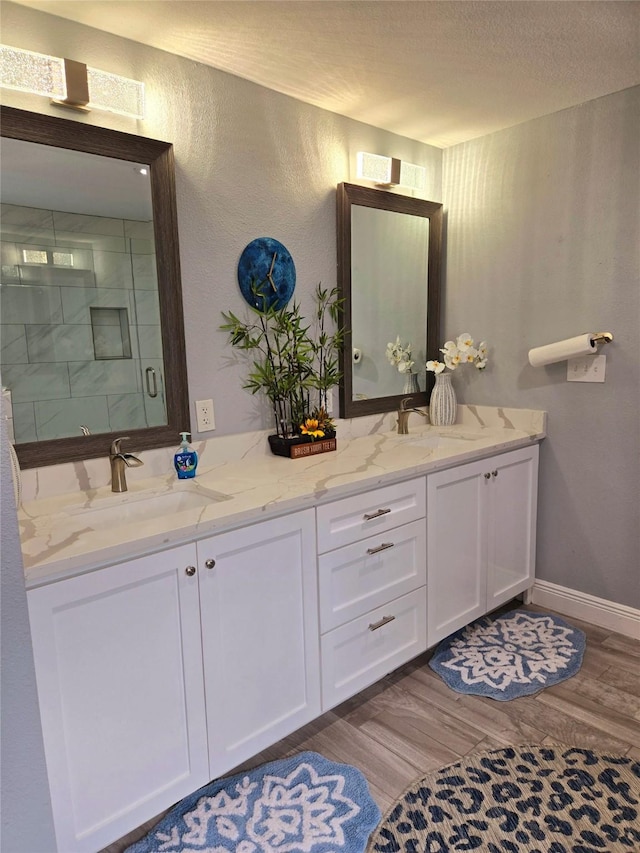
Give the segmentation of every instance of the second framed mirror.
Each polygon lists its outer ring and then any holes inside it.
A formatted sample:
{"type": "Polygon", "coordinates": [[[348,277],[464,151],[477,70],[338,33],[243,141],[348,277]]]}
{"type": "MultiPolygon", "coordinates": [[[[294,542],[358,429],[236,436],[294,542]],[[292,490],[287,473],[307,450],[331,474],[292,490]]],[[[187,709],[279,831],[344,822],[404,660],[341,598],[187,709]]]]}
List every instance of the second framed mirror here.
{"type": "Polygon", "coordinates": [[[340,417],[349,417],[390,411],[397,408],[404,397],[411,396],[413,405],[425,404],[433,379],[425,370],[426,361],[437,357],[439,336],[439,306],[442,227],[442,204],[352,184],[341,183],[337,191],[338,286],[343,304],[345,339],[341,362],[340,417]]]}

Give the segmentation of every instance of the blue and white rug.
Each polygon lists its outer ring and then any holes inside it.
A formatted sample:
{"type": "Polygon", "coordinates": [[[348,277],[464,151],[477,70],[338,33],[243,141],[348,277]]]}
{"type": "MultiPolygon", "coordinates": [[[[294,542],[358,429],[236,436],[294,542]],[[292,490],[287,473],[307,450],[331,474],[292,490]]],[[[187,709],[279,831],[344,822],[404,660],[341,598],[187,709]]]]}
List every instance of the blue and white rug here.
{"type": "Polygon", "coordinates": [[[141,840],[128,848],[125,853],[263,853],[363,853],[369,837],[380,820],[381,813],[370,795],[366,780],[360,771],[350,765],[335,763],[314,752],[303,752],[293,757],[263,765],[250,771],[211,783],[181,801],[141,840]]]}
{"type": "Polygon", "coordinates": [[[429,662],[430,667],[456,692],[486,696],[501,702],[531,694],[573,676],[581,666],[586,640],[584,633],[557,616],[521,610],[515,610],[502,615],[484,617],[453,634],[442,642],[429,662]]]}

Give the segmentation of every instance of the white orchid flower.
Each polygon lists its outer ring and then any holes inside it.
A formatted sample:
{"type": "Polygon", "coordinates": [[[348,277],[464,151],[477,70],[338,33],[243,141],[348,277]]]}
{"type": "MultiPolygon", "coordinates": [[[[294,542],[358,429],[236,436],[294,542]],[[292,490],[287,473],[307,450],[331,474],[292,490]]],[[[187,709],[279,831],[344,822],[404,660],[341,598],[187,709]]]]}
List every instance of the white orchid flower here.
{"type": "Polygon", "coordinates": [[[450,340],[446,342],[445,343],[443,347],[440,351],[444,353],[458,349],[455,342],[451,340],[450,340]]]}
{"type": "Polygon", "coordinates": [[[474,347],[470,347],[463,351],[461,359],[463,363],[473,363],[478,356],[478,351],[474,347]]]}
{"type": "Polygon", "coordinates": [[[487,364],[487,359],[485,358],[486,359],[481,359],[476,361],[476,369],[481,370],[485,368],[487,364]]]}
{"type": "Polygon", "coordinates": [[[462,360],[462,357],[458,351],[456,350],[453,354],[445,353],[444,358],[445,364],[449,369],[454,370],[458,367],[462,360]]]}
{"type": "Polygon", "coordinates": [[[426,363],[426,369],[436,374],[440,374],[445,368],[445,364],[439,361],[435,360],[431,360],[426,363]]]}
{"type": "Polygon", "coordinates": [[[473,347],[474,343],[473,339],[468,333],[464,333],[459,335],[457,339],[457,346],[459,350],[465,351],[472,347],[473,347]]]}
{"type": "Polygon", "coordinates": [[[479,343],[477,348],[478,352],[478,356],[486,361],[487,356],[488,352],[487,345],[485,341],[479,343]]]}

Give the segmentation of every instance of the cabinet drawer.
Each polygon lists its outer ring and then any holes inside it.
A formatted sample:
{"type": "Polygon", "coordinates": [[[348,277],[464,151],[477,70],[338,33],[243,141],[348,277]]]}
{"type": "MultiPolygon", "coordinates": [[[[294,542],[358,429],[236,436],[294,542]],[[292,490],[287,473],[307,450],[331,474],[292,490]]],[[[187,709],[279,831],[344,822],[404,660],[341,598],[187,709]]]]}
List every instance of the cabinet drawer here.
{"type": "Polygon", "coordinates": [[[426,650],[426,586],[397,599],[322,636],[321,640],[322,692],[323,713],[373,683],[404,663],[426,650]]]}
{"type": "Polygon", "coordinates": [[[426,584],[426,521],[422,519],[411,523],[319,556],[320,627],[324,633],[426,584]]]}
{"type": "Polygon", "coordinates": [[[426,510],[426,487],[425,478],[421,477],[409,481],[373,490],[363,494],[347,498],[324,505],[317,508],[317,529],[319,553],[323,553],[386,531],[398,526],[424,517],[426,510]]]}

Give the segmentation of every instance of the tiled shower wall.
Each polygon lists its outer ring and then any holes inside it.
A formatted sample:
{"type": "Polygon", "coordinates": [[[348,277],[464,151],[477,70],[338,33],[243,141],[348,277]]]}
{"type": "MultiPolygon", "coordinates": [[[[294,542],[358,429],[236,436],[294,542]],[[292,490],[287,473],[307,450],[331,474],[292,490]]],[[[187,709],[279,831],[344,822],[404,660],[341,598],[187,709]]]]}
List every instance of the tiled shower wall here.
{"type": "Polygon", "coordinates": [[[94,433],[127,430],[166,423],[160,321],[152,223],[78,214],[1,204],[0,370],[3,386],[11,390],[16,443],[79,435],[84,424],[94,433]],[[146,391],[145,373],[149,367],[155,370],[158,394],[152,398],[146,391]],[[91,308],[120,310],[93,313],[93,327],[91,308]],[[130,337],[130,349],[122,345],[125,337],[130,337]]]}

